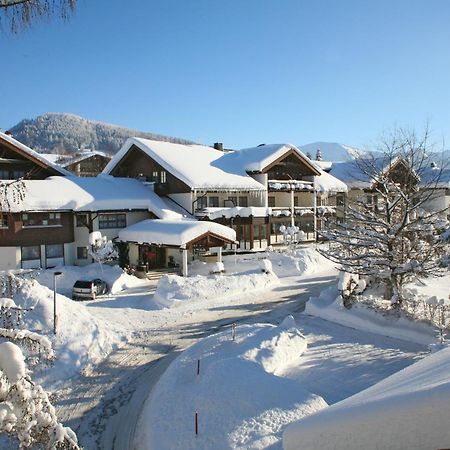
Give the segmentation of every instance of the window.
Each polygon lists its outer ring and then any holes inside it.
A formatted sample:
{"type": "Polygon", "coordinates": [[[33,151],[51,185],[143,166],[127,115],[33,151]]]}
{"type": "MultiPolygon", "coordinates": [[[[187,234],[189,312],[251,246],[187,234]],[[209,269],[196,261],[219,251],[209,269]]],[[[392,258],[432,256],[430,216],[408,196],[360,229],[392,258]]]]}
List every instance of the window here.
{"type": "Polygon", "coordinates": [[[13,173],[13,179],[23,178],[25,176],[25,172],[22,170],[14,170],[13,173]]]}
{"type": "Polygon", "coordinates": [[[197,209],[203,209],[207,207],[207,197],[205,196],[198,198],[196,203],[197,207],[197,209]]]}
{"type": "Polygon", "coordinates": [[[59,213],[49,213],[48,216],[48,225],[61,225],[61,214],[59,213]]]}
{"type": "Polygon", "coordinates": [[[294,207],[298,207],[299,205],[299,200],[298,196],[294,196],[294,207]]]}
{"type": "Polygon", "coordinates": [[[215,196],[211,196],[213,197],[209,197],[209,199],[208,204],[209,202],[209,207],[219,207],[219,197],[215,196]]]}
{"type": "Polygon", "coordinates": [[[126,227],[126,215],[124,214],[100,214],[99,217],[99,229],[107,229],[122,228],[126,227]]]}
{"type": "Polygon", "coordinates": [[[336,206],[344,206],[345,204],[345,199],[344,194],[337,194],[336,197],[336,206]]]}
{"type": "Polygon", "coordinates": [[[8,218],[7,214],[3,213],[0,213],[0,228],[8,228],[8,218]]]}
{"type": "Polygon", "coordinates": [[[229,196],[228,199],[228,201],[232,203],[232,205],[227,205],[233,207],[237,206],[237,197],[235,196],[229,196]]]}
{"type": "Polygon", "coordinates": [[[239,206],[246,207],[248,206],[248,198],[246,197],[239,197],[239,206]]]}
{"type": "Polygon", "coordinates": [[[48,226],[61,226],[61,213],[22,213],[22,219],[23,227],[48,226]]]}
{"type": "Polygon", "coordinates": [[[260,225],[253,225],[253,236],[254,240],[259,240],[260,238],[260,225]]]}
{"type": "Polygon", "coordinates": [[[162,183],[166,183],[167,179],[167,175],[166,171],[161,171],[160,174],[160,182],[162,183]]]}
{"type": "Polygon", "coordinates": [[[9,171],[7,170],[2,169],[1,171],[0,169],[0,179],[5,180],[10,179],[9,171]]]}
{"type": "Polygon", "coordinates": [[[76,217],[76,227],[81,227],[88,226],[88,215],[86,214],[77,214],[76,217]]]}
{"type": "Polygon", "coordinates": [[[269,196],[268,199],[268,207],[275,207],[275,197],[273,196],[269,196]]]}
{"type": "Polygon", "coordinates": [[[39,260],[41,256],[40,251],[40,246],[38,245],[36,246],[25,246],[21,248],[22,257],[22,261],[39,260]]]}
{"type": "Polygon", "coordinates": [[[45,250],[47,259],[54,258],[63,258],[64,256],[64,248],[63,244],[47,244],[45,250]]]}
{"type": "Polygon", "coordinates": [[[152,174],[152,181],[154,182],[158,182],[159,178],[159,172],[157,171],[153,171],[152,174]]]}
{"type": "Polygon", "coordinates": [[[88,257],[87,247],[77,247],[77,259],[87,259],[88,257]]]}

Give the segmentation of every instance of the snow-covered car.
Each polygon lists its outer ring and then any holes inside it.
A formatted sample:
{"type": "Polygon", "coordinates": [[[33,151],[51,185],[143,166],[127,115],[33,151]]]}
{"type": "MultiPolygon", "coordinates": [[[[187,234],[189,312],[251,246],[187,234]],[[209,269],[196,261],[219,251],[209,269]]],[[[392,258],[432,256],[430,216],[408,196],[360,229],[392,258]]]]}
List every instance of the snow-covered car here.
{"type": "Polygon", "coordinates": [[[95,279],[91,280],[80,280],[76,281],[73,287],[72,294],[72,300],[84,300],[95,299],[97,296],[105,294],[108,292],[108,288],[106,282],[100,279],[95,279]]]}

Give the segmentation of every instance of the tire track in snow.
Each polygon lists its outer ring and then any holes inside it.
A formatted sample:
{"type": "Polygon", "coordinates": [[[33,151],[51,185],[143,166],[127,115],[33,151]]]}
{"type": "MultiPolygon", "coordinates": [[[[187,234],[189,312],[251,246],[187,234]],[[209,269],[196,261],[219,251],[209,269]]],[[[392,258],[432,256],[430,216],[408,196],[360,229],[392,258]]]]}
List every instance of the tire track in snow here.
{"type": "Polygon", "coordinates": [[[179,322],[169,323],[161,329],[144,330],[134,334],[132,340],[114,351],[102,362],[98,365],[86,368],[82,374],[68,381],[66,387],[61,390],[60,399],[56,404],[57,413],[60,421],[77,432],[81,444],[87,450],[132,450],[134,433],[141,410],[154,385],[173,359],[183,350],[204,337],[218,332],[234,323],[259,322],[272,322],[283,318],[288,314],[301,311],[304,307],[305,302],[311,295],[315,295],[332,281],[328,279],[312,284],[306,279],[295,286],[288,286],[282,291],[276,289],[263,293],[258,293],[258,297],[237,302],[232,307],[220,308],[212,308],[202,313],[203,323],[196,323],[195,314],[179,318],[179,322]]]}

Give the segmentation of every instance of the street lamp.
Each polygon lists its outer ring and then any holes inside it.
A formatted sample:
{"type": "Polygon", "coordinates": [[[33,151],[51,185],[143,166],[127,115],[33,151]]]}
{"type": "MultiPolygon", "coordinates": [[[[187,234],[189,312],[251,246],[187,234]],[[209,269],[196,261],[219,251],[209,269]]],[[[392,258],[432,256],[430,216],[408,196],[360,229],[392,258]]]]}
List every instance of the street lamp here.
{"type": "Polygon", "coordinates": [[[57,326],[57,322],[56,303],[56,277],[62,275],[62,272],[58,271],[53,273],[53,283],[54,303],[54,334],[56,335],[57,326]]]}

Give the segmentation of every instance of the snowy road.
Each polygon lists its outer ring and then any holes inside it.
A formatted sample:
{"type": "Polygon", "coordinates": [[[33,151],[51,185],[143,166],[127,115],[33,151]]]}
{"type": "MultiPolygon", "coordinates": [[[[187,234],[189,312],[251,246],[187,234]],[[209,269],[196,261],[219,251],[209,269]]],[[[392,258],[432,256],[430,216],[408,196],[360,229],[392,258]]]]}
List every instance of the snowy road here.
{"type": "Polygon", "coordinates": [[[128,325],[130,330],[136,330],[126,344],[111,354],[102,364],[85,370],[82,376],[67,381],[57,404],[57,412],[62,422],[72,427],[77,433],[83,446],[87,449],[124,450],[132,448],[135,426],[144,401],[161,374],[174,358],[185,348],[205,336],[213,333],[236,322],[280,322],[288,313],[296,314],[297,322],[307,335],[311,350],[301,368],[294,368],[286,375],[302,381],[310,391],[318,393],[331,403],[360,390],[412,363],[422,349],[418,346],[353,330],[301,314],[306,300],[313,295],[317,295],[324,287],[333,282],[334,277],[315,275],[311,277],[285,278],[282,284],[262,294],[240,299],[217,301],[208,309],[187,307],[158,311],[147,310],[146,304],[149,294],[138,290],[129,295],[90,304],[91,313],[107,318],[112,327],[128,325]],[[339,379],[342,387],[338,396],[333,389],[339,379]],[[349,368],[355,371],[355,378],[350,377],[349,368]]]}

